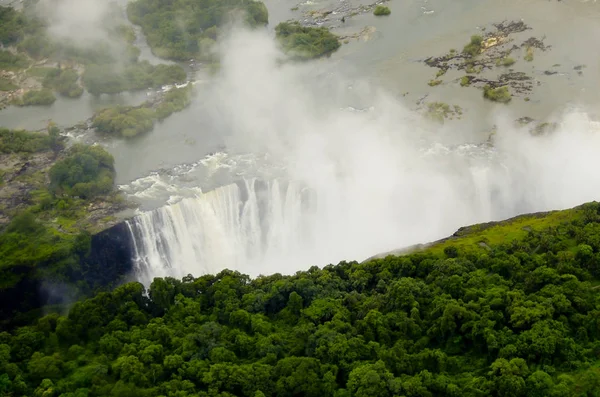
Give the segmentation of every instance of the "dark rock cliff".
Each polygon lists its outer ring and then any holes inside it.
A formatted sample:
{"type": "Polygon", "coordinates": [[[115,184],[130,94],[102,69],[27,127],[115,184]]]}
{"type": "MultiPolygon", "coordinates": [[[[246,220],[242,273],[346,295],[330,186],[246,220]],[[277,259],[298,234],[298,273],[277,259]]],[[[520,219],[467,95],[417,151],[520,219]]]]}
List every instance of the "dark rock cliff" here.
{"type": "Polygon", "coordinates": [[[133,263],[132,258],[133,248],[133,244],[128,226],[125,222],[121,223],[92,236],[90,253],[83,258],[81,263],[85,281],[89,285],[99,287],[110,286],[122,281],[130,276],[133,270],[133,263]]]}
{"type": "Polygon", "coordinates": [[[110,228],[91,236],[89,251],[79,257],[79,263],[75,262],[71,265],[71,271],[66,273],[66,277],[58,277],[48,276],[47,269],[26,265],[12,267],[9,273],[1,275],[14,279],[11,286],[4,287],[0,286],[0,330],[30,323],[40,316],[53,311],[64,312],[74,301],[98,291],[107,290],[120,284],[135,279],[132,259],[133,245],[127,224],[123,222],[110,228]]]}

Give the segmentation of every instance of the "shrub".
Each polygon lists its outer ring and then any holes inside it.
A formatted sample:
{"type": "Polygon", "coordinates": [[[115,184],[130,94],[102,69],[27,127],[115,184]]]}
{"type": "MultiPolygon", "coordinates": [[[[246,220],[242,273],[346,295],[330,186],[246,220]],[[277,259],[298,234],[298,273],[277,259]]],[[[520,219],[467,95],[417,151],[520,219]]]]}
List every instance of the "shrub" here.
{"type": "Polygon", "coordinates": [[[127,137],[132,137],[144,132],[148,132],[153,128],[154,122],[154,118],[152,110],[147,108],[137,108],[125,106],[120,106],[116,107],[103,109],[94,116],[92,126],[99,132],[127,137]]]}
{"type": "Polygon", "coordinates": [[[12,82],[11,80],[3,78],[0,78],[0,91],[10,91],[18,89],[19,87],[12,82]]]}
{"type": "Polygon", "coordinates": [[[391,14],[391,10],[387,7],[382,5],[377,5],[374,10],[373,14],[376,16],[386,16],[391,14]]]}
{"type": "Polygon", "coordinates": [[[427,108],[425,113],[425,117],[430,120],[435,122],[444,123],[445,119],[461,118],[463,112],[461,107],[455,104],[452,108],[449,104],[441,102],[432,102],[427,104],[427,108]]]}
{"type": "Polygon", "coordinates": [[[164,119],[173,113],[180,111],[187,107],[191,102],[192,85],[190,84],[182,88],[173,88],[166,93],[153,110],[151,102],[147,102],[138,107],[128,106],[122,106],[104,109],[96,113],[93,118],[92,125],[99,132],[121,136],[129,138],[140,134],[152,130],[155,121],[164,119]]]}
{"type": "Polygon", "coordinates": [[[3,128],[0,128],[0,153],[23,153],[21,152],[33,153],[51,149],[51,139],[49,134],[44,133],[32,132],[17,130],[11,130],[3,128]]]}
{"type": "Polygon", "coordinates": [[[533,61],[534,57],[534,51],[533,47],[527,47],[526,52],[525,58],[524,56],[525,61],[529,62],[533,61]]]}
{"type": "Polygon", "coordinates": [[[49,57],[56,53],[59,47],[57,44],[52,41],[45,35],[40,33],[35,35],[27,36],[17,45],[17,50],[25,52],[32,57],[37,58],[42,58],[49,57]]]}
{"type": "Polygon", "coordinates": [[[512,65],[516,62],[513,58],[507,57],[502,57],[504,58],[500,58],[496,61],[496,65],[498,66],[502,66],[507,67],[512,65]]]}
{"type": "Polygon", "coordinates": [[[338,49],[341,45],[337,36],[331,33],[327,28],[321,27],[317,28],[311,27],[305,27],[296,22],[282,22],[275,27],[276,35],[285,52],[298,59],[308,59],[315,58],[330,54],[338,49]]]}
{"type": "Polygon", "coordinates": [[[79,76],[77,72],[73,69],[64,69],[54,68],[46,72],[43,81],[44,87],[55,89],[60,94],[64,96],[73,98],[81,96],[83,93],[83,88],[78,84],[79,76]]]}
{"type": "Polygon", "coordinates": [[[18,54],[13,54],[12,52],[5,50],[0,50],[0,69],[7,70],[16,70],[23,69],[29,66],[29,62],[25,56],[18,54]]]}
{"type": "Polygon", "coordinates": [[[91,198],[98,195],[111,193],[114,182],[114,158],[100,146],[94,146],[76,145],[71,148],[67,157],[55,163],[50,170],[50,188],[52,192],[59,193],[86,198],[91,198]]]}
{"type": "Polygon", "coordinates": [[[480,53],[483,40],[482,36],[478,35],[472,35],[471,38],[470,43],[464,46],[463,50],[463,54],[464,54],[470,57],[474,57],[480,53]]]}
{"type": "Polygon", "coordinates": [[[45,106],[53,104],[55,102],[56,98],[50,89],[44,89],[35,91],[29,91],[24,94],[20,99],[15,100],[14,104],[18,106],[39,106],[43,105],[45,106]]]}
{"type": "Polygon", "coordinates": [[[61,93],[67,93],[73,88],[72,86],[77,84],[79,77],[78,73],[72,69],[66,69],[62,70],[57,68],[47,73],[43,81],[44,85],[50,88],[54,88],[61,93]]]}
{"type": "Polygon", "coordinates": [[[153,65],[146,61],[133,63],[120,72],[113,68],[102,65],[90,65],[84,73],[83,78],[84,84],[89,92],[93,95],[108,94],[112,94],[130,90],[139,90],[151,87],[159,87],[168,84],[180,83],[185,81],[187,76],[182,67],[178,65],[153,65]]]}
{"type": "Polygon", "coordinates": [[[156,119],[160,120],[164,119],[173,113],[180,111],[187,107],[191,102],[191,91],[192,87],[191,84],[183,88],[171,90],[165,94],[161,103],[155,108],[155,115],[156,119]]]}
{"type": "Polygon", "coordinates": [[[26,33],[32,33],[42,28],[42,22],[31,17],[32,14],[21,12],[12,7],[6,7],[0,6],[0,44],[7,46],[15,45],[22,40],[26,33]]]}
{"type": "Polygon", "coordinates": [[[512,97],[507,86],[500,87],[496,88],[493,88],[487,84],[484,88],[484,98],[488,99],[492,101],[503,103],[507,103],[511,101],[512,97]]]}

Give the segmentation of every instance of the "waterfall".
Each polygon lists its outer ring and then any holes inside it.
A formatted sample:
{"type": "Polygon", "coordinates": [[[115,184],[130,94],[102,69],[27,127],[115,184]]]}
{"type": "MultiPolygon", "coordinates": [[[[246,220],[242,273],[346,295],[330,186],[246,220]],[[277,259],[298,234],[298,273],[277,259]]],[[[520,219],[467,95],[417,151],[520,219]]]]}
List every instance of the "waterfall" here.
{"type": "Polygon", "coordinates": [[[261,272],[277,272],[279,265],[289,266],[290,261],[303,261],[302,254],[290,259],[289,252],[298,253],[311,246],[310,224],[312,207],[308,190],[297,184],[275,180],[267,183],[253,179],[220,187],[212,191],[140,215],[127,222],[133,241],[135,264],[141,281],[150,281],[152,277],[174,276],[179,278],[191,273],[195,275],[214,273],[226,268],[256,275],[261,272]]]}
{"type": "MultiPolygon", "coordinates": [[[[500,176],[478,161],[478,167],[459,161],[460,166],[453,170],[444,163],[424,174],[422,166],[398,171],[396,179],[387,180],[387,176],[374,173],[362,178],[347,176],[326,169],[304,184],[286,180],[247,179],[141,214],[127,222],[133,241],[133,262],[136,267],[138,279],[147,284],[155,277],[213,274],[226,268],[254,276],[275,273],[289,274],[315,265],[320,266],[345,260],[362,260],[374,254],[445,236],[464,224],[491,219],[494,214],[493,186],[500,176]]],[[[436,157],[435,164],[442,160],[436,157]]]]}
{"type": "MultiPolygon", "coordinates": [[[[404,158],[366,157],[359,160],[331,162],[299,174],[303,178],[277,179],[248,179],[221,187],[142,214],[126,222],[132,237],[133,259],[139,281],[147,284],[155,277],[214,274],[224,269],[237,270],[252,277],[276,273],[289,274],[314,266],[322,266],[344,260],[363,260],[376,254],[445,237],[464,225],[503,219],[523,213],[570,207],[595,199],[600,188],[600,179],[593,174],[583,173],[578,163],[554,162],[554,156],[535,155],[534,149],[497,153],[484,146],[465,145],[451,150],[441,148],[429,151],[423,155],[404,158]]],[[[595,161],[590,153],[588,163],[595,161]]]]}

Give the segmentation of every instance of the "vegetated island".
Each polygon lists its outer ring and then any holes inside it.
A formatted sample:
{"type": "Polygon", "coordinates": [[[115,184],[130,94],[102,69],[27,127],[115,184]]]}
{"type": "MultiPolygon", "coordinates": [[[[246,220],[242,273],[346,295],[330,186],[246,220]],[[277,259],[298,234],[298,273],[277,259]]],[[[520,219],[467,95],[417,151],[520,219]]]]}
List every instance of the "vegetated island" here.
{"type": "MultiPolygon", "coordinates": [[[[227,3],[209,1],[199,7],[182,0],[161,3],[148,0],[137,0],[128,4],[127,10],[130,21],[141,26],[154,53],[159,56],[182,61],[192,59],[212,63],[218,62],[213,49],[220,36],[222,26],[243,14],[246,26],[253,28],[266,25],[268,21],[268,11],[262,2],[250,0],[237,0],[227,3]]],[[[340,47],[339,39],[326,28],[303,26],[299,21],[286,21],[275,26],[276,35],[284,51],[297,60],[304,60],[329,55],[340,47]]]]}
{"type": "Polygon", "coordinates": [[[521,21],[505,22],[492,25],[495,29],[482,35],[473,35],[462,51],[450,50],[448,54],[438,57],[430,57],[425,60],[426,65],[439,69],[434,79],[430,80],[428,84],[432,86],[438,85],[444,82],[440,79],[449,69],[462,70],[467,74],[461,78],[460,85],[464,87],[473,85],[482,89],[484,93],[484,98],[501,103],[508,103],[515,94],[528,94],[533,88],[533,81],[532,77],[522,72],[515,72],[509,69],[501,73],[496,80],[479,76],[481,72],[498,68],[510,68],[520,56],[526,61],[533,61],[534,51],[548,51],[551,47],[544,44],[542,40],[531,37],[519,44],[515,44],[512,35],[532,29],[521,21]]]}
{"type": "Polygon", "coordinates": [[[129,3],[127,7],[127,14],[130,21],[141,27],[154,54],[160,57],[182,61],[187,61],[191,59],[206,61],[214,61],[213,47],[218,39],[221,27],[230,22],[243,17],[248,27],[265,26],[268,22],[268,11],[263,2],[250,0],[232,0],[228,1],[208,0],[203,0],[199,2],[192,2],[185,0],[159,1],[148,0],[136,0],[129,3]]]}
{"type": "Polygon", "coordinates": [[[50,22],[42,17],[37,3],[26,5],[21,12],[9,7],[0,7],[0,103],[0,107],[12,104],[21,106],[32,105],[50,105],[56,100],[55,93],[68,97],[80,97],[85,89],[93,95],[110,94],[159,87],[168,84],[184,83],[188,76],[180,65],[154,64],[138,60],[140,50],[134,46],[135,34],[131,25],[122,16],[121,8],[115,4],[106,17],[105,32],[107,38],[83,46],[71,39],[58,39],[49,34],[47,29],[50,22]]]}
{"type": "Polygon", "coordinates": [[[106,108],[96,112],[89,122],[85,123],[85,127],[90,127],[95,129],[99,133],[105,136],[131,138],[152,130],[156,122],[163,120],[172,114],[181,111],[191,104],[193,88],[192,83],[188,83],[180,87],[172,87],[167,91],[150,100],[149,100],[138,106],[118,106],[106,108]]]}
{"type": "Polygon", "coordinates": [[[275,29],[277,39],[281,45],[284,52],[289,55],[292,59],[301,60],[307,60],[329,55],[338,50],[341,45],[339,38],[324,27],[310,27],[304,26],[296,21],[289,21],[278,24],[275,29]]]}
{"type": "Polygon", "coordinates": [[[450,105],[446,103],[442,102],[429,102],[424,104],[424,110],[423,114],[426,119],[442,124],[444,124],[445,120],[461,119],[463,115],[463,109],[458,105],[450,105]]]}
{"type": "Polygon", "coordinates": [[[600,381],[600,300],[600,204],[593,202],[568,210],[526,215],[504,221],[463,228],[449,238],[408,254],[369,260],[365,263],[347,262],[299,272],[293,276],[271,275],[254,279],[225,269],[217,275],[187,276],[181,280],[157,277],[146,292],[140,283],[129,283],[74,304],[66,315],[51,313],[30,324],[0,334],[0,388],[7,395],[106,396],[411,396],[590,396],[597,392],[600,381]]]}
{"type": "Polygon", "coordinates": [[[382,5],[377,5],[374,10],[373,13],[375,16],[387,16],[391,14],[391,9],[390,11],[389,7],[382,5]]]}

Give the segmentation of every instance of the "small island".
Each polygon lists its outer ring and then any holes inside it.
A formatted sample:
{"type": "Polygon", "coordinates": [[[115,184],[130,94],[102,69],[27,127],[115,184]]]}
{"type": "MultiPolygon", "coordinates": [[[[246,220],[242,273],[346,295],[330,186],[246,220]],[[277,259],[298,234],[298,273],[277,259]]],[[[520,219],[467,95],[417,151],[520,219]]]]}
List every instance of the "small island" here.
{"type": "Polygon", "coordinates": [[[131,22],[142,27],[143,31],[154,54],[163,58],[181,61],[187,61],[193,59],[210,61],[214,60],[211,50],[219,35],[219,27],[236,18],[240,15],[244,15],[247,26],[254,27],[265,26],[268,22],[268,11],[263,2],[251,0],[233,0],[225,2],[216,0],[204,0],[200,6],[185,0],[161,1],[147,0],[136,0],[128,3],[127,14],[131,22]]]}
{"type": "Polygon", "coordinates": [[[377,5],[374,10],[373,13],[375,16],[387,16],[391,14],[391,9],[390,11],[389,7],[382,5],[377,5]]]}
{"type": "Polygon", "coordinates": [[[341,45],[338,37],[330,32],[327,28],[321,27],[318,28],[302,26],[298,21],[292,21],[288,22],[282,22],[275,27],[276,36],[285,52],[294,59],[305,60],[317,58],[329,55],[337,50],[341,45]]]}

